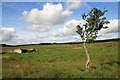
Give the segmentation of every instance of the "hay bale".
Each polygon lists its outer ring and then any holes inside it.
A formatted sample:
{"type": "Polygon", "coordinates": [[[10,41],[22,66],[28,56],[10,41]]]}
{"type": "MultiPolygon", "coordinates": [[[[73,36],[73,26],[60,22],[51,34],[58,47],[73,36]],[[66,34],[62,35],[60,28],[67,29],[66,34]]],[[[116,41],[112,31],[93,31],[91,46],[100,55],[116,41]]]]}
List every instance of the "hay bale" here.
{"type": "Polygon", "coordinates": [[[23,49],[19,48],[20,49],[15,49],[14,52],[17,53],[24,53],[28,52],[27,49],[23,49]]]}
{"type": "Polygon", "coordinates": [[[15,49],[14,52],[17,53],[22,53],[22,49],[20,47],[19,49],[15,49]]]}
{"type": "Polygon", "coordinates": [[[29,52],[37,51],[33,48],[31,49],[27,49],[28,53],[29,52]]]}
{"type": "Polygon", "coordinates": [[[36,51],[34,48],[30,49],[24,49],[18,48],[20,49],[15,49],[14,52],[17,53],[23,53],[36,51]]]}

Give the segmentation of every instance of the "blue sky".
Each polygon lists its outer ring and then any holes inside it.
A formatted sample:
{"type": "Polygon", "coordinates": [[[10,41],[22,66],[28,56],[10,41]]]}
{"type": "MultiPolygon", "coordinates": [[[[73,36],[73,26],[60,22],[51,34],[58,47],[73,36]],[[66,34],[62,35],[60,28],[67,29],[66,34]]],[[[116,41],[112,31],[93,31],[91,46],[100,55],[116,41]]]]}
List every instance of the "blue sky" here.
{"type": "MultiPolygon", "coordinates": [[[[105,15],[107,18],[107,20],[114,20],[112,19],[118,20],[118,3],[116,2],[80,2],[80,4],[78,4],[78,6],[71,8],[68,10],[70,14],[71,15],[67,15],[67,19],[65,16],[65,19],[60,22],[58,22],[59,24],[56,23],[54,26],[54,24],[46,25],[45,22],[42,26],[45,26],[46,29],[48,29],[50,26],[50,29],[45,31],[38,31],[36,30],[32,31],[33,27],[32,29],[28,27],[34,26],[32,25],[39,25],[40,29],[44,28],[44,27],[40,27],[41,25],[41,24],[35,24],[35,22],[33,20],[27,21],[22,13],[25,11],[27,11],[27,13],[30,13],[31,10],[32,12],[32,9],[39,9],[37,10],[42,11],[44,6],[48,3],[52,5],[56,5],[61,4],[62,6],[63,12],[67,10],[67,7],[72,7],[69,5],[67,5],[67,2],[33,2],[3,2],[2,5],[2,24],[3,28],[14,28],[14,29],[11,34],[10,32],[8,33],[12,35],[7,35],[11,37],[9,39],[8,37],[8,41],[5,37],[6,40],[5,41],[3,40],[4,43],[13,44],[24,44],[26,43],[26,39],[25,41],[24,38],[27,38],[28,43],[32,43],[32,42],[36,43],[45,42],[66,42],[70,40],[68,39],[71,39],[76,36],[75,40],[72,41],[79,41],[78,35],[73,35],[69,36],[65,34],[64,35],[64,38],[66,35],[66,38],[60,41],[58,35],[62,33],[67,33],[64,30],[68,28],[64,25],[66,25],[71,22],[72,25],[72,21],[76,22],[77,24],[77,21],[81,21],[81,15],[84,13],[88,13],[91,9],[95,7],[101,10],[103,10],[105,7],[108,11],[105,15]],[[33,40],[29,37],[31,36],[37,38],[37,41],[36,39],[32,41],[33,40]],[[21,41],[18,43],[17,42],[19,38],[21,41]],[[53,36],[52,37],[48,39],[49,36],[53,36]],[[21,17],[24,17],[24,19],[21,19],[21,17]],[[62,31],[60,33],[60,27],[62,31]],[[27,30],[26,27],[27,27],[29,30],[27,30]],[[56,38],[53,40],[51,39],[56,38]],[[23,36],[23,39],[21,37],[23,36]],[[52,34],[54,35],[49,35],[52,34]],[[79,6],[80,5],[82,6],[79,6]],[[71,12],[73,13],[70,13],[71,12]],[[49,27],[46,27],[47,26],[49,27]]],[[[112,36],[115,36],[117,32],[113,31],[114,35],[112,33],[112,36]]],[[[41,21],[44,19],[36,19],[41,21]]],[[[99,39],[106,39],[103,37],[99,39]]],[[[116,38],[114,37],[108,37],[111,38],[116,38]]],[[[62,39],[63,37],[59,37],[62,39]]],[[[107,36],[107,33],[103,33],[106,34],[107,36]]],[[[27,14],[28,17],[29,14],[27,14]]],[[[52,20],[54,18],[53,16],[52,20]]],[[[112,25],[111,23],[110,27],[112,25]]],[[[111,28],[112,30],[112,27],[111,28]]],[[[115,28],[116,30],[116,27],[115,28]]]]}

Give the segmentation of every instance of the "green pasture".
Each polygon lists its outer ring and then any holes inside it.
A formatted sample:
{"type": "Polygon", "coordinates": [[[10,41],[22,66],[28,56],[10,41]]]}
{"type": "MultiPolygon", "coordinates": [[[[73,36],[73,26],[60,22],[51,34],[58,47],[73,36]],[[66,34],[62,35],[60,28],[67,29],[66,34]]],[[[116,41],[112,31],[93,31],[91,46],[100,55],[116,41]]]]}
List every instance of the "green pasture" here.
{"type": "Polygon", "coordinates": [[[89,69],[85,69],[85,64],[87,60],[83,46],[83,44],[69,44],[51,45],[34,45],[28,46],[10,47],[2,47],[2,50],[5,51],[12,51],[17,48],[22,48],[26,49],[35,48],[36,50],[36,52],[26,53],[16,54],[18,53],[12,53],[2,54],[2,77],[5,78],[118,78],[118,63],[119,65],[118,56],[118,44],[120,44],[116,41],[112,42],[105,42],[89,44],[87,46],[89,54],[91,59],[90,63],[90,67],[89,69]]]}

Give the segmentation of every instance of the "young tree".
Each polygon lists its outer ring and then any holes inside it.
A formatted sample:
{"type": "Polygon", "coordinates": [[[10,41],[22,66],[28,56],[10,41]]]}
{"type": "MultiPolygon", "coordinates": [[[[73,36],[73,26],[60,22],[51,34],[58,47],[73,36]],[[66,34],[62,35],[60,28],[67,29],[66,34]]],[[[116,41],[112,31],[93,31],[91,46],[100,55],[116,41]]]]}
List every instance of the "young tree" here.
{"type": "Polygon", "coordinates": [[[82,16],[82,19],[86,21],[86,23],[85,24],[81,26],[82,25],[77,25],[76,28],[77,26],[77,31],[76,31],[80,36],[82,40],[84,43],[83,45],[86,53],[87,59],[86,66],[87,70],[89,67],[90,59],[86,45],[86,42],[92,41],[98,37],[97,35],[99,30],[100,31],[103,27],[103,29],[107,29],[109,27],[105,26],[102,25],[106,24],[109,24],[110,22],[109,21],[105,21],[106,19],[106,17],[102,17],[105,13],[105,12],[109,11],[104,9],[104,11],[102,11],[96,8],[94,8],[87,14],[84,13],[82,16]]]}

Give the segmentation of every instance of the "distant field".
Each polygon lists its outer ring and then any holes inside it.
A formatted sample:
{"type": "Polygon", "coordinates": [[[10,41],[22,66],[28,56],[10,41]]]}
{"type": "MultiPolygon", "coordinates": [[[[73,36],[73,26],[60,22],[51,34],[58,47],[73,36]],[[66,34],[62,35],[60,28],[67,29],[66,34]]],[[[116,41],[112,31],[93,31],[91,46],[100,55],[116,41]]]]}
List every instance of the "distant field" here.
{"type": "MultiPolygon", "coordinates": [[[[7,53],[8,54],[2,54],[2,77],[5,78],[118,78],[118,63],[119,65],[118,56],[118,42],[116,41],[113,42],[104,42],[98,43],[88,44],[88,51],[90,55],[91,59],[90,65],[90,69],[86,70],[85,67],[86,60],[87,60],[84,49],[82,44],[78,44],[54,45],[35,45],[29,46],[11,47],[3,47],[3,51],[12,51],[17,48],[26,48],[24,49],[34,48],[38,51],[30,53],[15,54],[11,54],[7,53]]],[[[120,43],[119,44],[120,46],[120,43]]]]}

